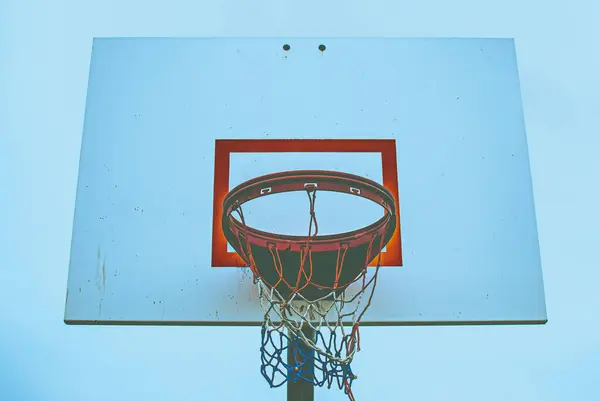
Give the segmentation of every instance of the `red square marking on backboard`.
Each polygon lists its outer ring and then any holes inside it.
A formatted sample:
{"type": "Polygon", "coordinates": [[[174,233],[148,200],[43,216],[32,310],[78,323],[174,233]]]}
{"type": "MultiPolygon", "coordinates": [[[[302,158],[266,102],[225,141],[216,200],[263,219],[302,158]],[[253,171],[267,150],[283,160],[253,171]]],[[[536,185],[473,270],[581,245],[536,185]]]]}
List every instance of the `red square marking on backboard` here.
{"type": "MultiPolygon", "coordinates": [[[[227,242],[221,226],[222,210],[223,201],[229,191],[230,153],[255,153],[304,152],[308,153],[327,152],[374,152],[381,153],[383,186],[391,192],[396,202],[396,230],[386,247],[386,251],[381,253],[381,266],[402,266],[402,257],[398,178],[395,140],[365,140],[349,139],[345,140],[335,139],[298,139],[268,140],[255,139],[251,140],[215,140],[215,147],[214,192],[213,203],[212,265],[214,267],[246,267],[245,263],[237,253],[228,251],[227,242]]],[[[375,264],[374,260],[371,265],[375,264]]]]}

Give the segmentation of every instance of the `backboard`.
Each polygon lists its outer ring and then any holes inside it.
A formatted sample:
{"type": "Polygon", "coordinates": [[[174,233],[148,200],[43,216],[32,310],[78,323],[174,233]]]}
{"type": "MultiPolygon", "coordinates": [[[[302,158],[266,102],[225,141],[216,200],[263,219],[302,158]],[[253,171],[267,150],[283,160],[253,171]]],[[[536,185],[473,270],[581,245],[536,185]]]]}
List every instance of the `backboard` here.
{"type": "MultiPolygon", "coordinates": [[[[513,40],[496,39],[304,39],[290,38],[132,39],[94,39],[80,161],[65,314],[66,324],[261,325],[264,317],[250,271],[226,241],[220,223],[223,199],[231,188],[256,176],[292,170],[327,170],[359,175],[383,185],[396,198],[397,226],[382,255],[377,291],[361,325],[533,324],[547,321],[526,136],[513,40]]],[[[306,193],[287,193],[256,199],[245,207],[247,224],[258,229],[290,235],[306,235],[309,214],[306,193]]],[[[351,231],[371,224],[383,214],[380,207],[362,198],[320,191],[316,201],[320,235],[351,231]]]]}

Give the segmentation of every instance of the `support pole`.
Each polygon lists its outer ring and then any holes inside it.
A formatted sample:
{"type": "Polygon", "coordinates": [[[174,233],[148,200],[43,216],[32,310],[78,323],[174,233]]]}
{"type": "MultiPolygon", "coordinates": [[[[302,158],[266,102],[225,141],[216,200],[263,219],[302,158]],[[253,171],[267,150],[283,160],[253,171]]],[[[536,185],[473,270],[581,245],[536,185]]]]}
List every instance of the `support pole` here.
{"type": "MultiPolygon", "coordinates": [[[[298,377],[298,380],[294,382],[290,381],[287,382],[287,401],[314,401],[314,387],[313,383],[298,377]]],[[[314,351],[303,343],[300,343],[298,347],[301,355],[308,356],[308,360],[302,369],[302,375],[310,379],[314,379],[314,362],[313,355],[314,351]]],[[[288,365],[295,365],[296,363],[295,354],[296,356],[296,350],[292,343],[288,348],[288,365]]],[[[306,323],[302,329],[303,334],[309,339],[315,340],[315,330],[306,323]]],[[[292,334],[290,332],[290,338],[292,338],[292,334]]]]}

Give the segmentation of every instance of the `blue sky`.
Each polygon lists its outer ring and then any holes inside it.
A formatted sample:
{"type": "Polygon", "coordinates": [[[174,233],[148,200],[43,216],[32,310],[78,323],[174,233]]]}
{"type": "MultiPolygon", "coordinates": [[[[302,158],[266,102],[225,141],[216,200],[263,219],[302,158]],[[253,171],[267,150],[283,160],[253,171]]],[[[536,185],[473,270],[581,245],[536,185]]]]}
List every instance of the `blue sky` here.
{"type": "MultiPolygon", "coordinates": [[[[238,400],[249,396],[269,400],[284,400],[286,389],[270,390],[258,373],[257,328],[69,327],[62,322],[78,161],[92,36],[469,36],[515,37],[533,176],[549,323],[545,326],[519,327],[473,327],[363,328],[362,349],[353,366],[359,377],[353,389],[357,399],[468,400],[600,400],[600,391],[593,380],[598,377],[600,354],[597,317],[600,304],[596,250],[600,217],[596,207],[600,200],[594,185],[600,170],[597,156],[600,100],[600,59],[595,53],[600,7],[596,1],[547,2],[535,1],[454,2],[346,1],[290,3],[281,1],[229,2],[188,2],[108,1],[93,3],[81,1],[0,1],[0,181],[5,190],[0,193],[4,213],[0,220],[0,317],[4,327],[0,350],[0,393],[8,400],[187,400],[210,399],[238,400]]],[[[316,389],[317,400],[344,400],[342,392],[316,389]]]]}

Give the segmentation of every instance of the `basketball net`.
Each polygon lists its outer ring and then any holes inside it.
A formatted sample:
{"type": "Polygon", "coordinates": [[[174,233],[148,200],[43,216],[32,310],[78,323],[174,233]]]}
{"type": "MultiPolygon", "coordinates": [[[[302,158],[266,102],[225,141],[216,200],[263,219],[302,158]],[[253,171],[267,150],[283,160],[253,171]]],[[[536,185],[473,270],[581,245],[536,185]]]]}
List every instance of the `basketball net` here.
{"type": "MultiPolygon", "coordinates": [[[[352,373],[351,363],[356,352],[360,350],[359,322],[370,305],[377,282],[384,236],[380,236],[380,241],[376,267],[372,272],[368,272],[369,257],[377,234],[373,235],[367,251],[363,270],[352,282],[343,286],[337,284],[343,269],[347,247],[340,243],[335,269],[336,277],[331,286],[319,285],[311,281],[313,266],[310,241],[319,234],[315,211],[316,187],[307,187],[310,206],[310,219],[305,251],[300,253],[301,262],[296,282],[284,279],[284,268],[276,246],[268,245],[279,279],[275,285],[269,285],[261,277],[255,263],[249,243],[244,244],[259,294],[259,299],[265,314],[261,332],[261,373],[271,387],[278,387],[289,381],[306,380],[317,386],[326,386],[330,388],[335,384],[346,393],[351,401],[355,401],[351,388],[352,382],[358,377],[352,373]],[[310,285],[322,289],[324,295],[317,299],[307,299],[301,292],[310,285]],[[288,363],[287,351],[290,346],[295,350],[292,364],[288,363]],[[303,329],[310,327],[316,335],[309,339],[303,329]],[[277,289],[282,286],[287,289],[285,296],[277,289]],[[303,353],[298,350],[303,348],[313,351],[303,353]]],[[[235,208],[245,229],[246,225],[240,204],[235,208]]]]}

